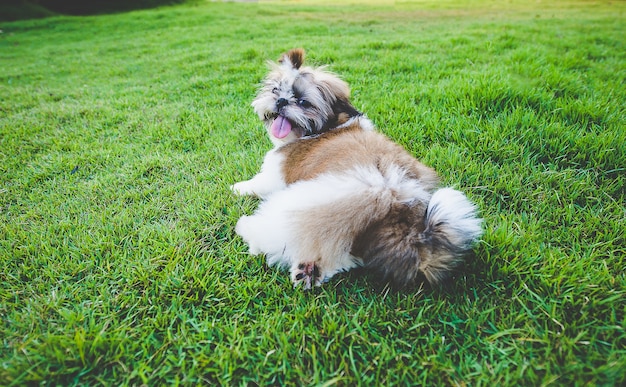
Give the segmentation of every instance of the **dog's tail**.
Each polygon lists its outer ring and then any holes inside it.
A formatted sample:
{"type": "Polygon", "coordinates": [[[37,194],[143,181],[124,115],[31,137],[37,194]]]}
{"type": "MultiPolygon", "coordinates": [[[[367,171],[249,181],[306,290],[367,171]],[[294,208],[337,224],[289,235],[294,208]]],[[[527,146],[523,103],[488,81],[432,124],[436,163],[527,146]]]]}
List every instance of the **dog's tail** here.
{"type": "Polygon", "coordinates": [[[425,223],[426,227],[420,238],[421,243],[429,247],[432,253],[421,257],[419,266],[420,270],[431,284],[435,284],[446,278],[452,270],[456,269],[462,261],[463,255],[469,251],[474,243],[482,235],[482,219],[477,217],[475,206],[470,202],[464,194],[451,188],[444,188],[435,192],[427,208],[425,223]]]}
{"type": "Polygon", "coordinates": [[[431,284],[438,284],[462,264],[465,255],[482,233],[481,220],[477,216],[475,207],[464,194],[451,188],[444,188],[436,191],[428,199],[416,198],[408,201],[404,198],[395,202],[385,217],[373,223],[357,239],[353,247],[355,255],[363,257],[366,266],[381,273],[383,279],[401,287],[415,282],[423,277],[431,284]]]}

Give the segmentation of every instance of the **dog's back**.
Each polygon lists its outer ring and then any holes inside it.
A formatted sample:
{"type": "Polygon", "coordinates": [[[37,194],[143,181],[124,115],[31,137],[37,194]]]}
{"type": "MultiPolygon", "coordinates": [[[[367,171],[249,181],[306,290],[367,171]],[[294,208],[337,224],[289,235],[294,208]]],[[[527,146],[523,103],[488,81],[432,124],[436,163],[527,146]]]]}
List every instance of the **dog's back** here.
{"type": "Polygon", "coordinates": [[[283,165],[283,174],[287,185],[300,180],[310,180],[324,173],[331,173],[344,172],[359,167],[375,168],[381,171],[389,170],[393,165],[403,170],[408,178],[417,179],[425,190],[431,190],[435,188],[438,182],[438,178],[434,170],[421,163],[413,157],[401,146],[391,141],[383,135],[374,131],[363,129],[357,121],[351,125],[330,131],[318,136],[298,139],[279,148],[278,152],[285,156],[285,161],[283,165]]]}

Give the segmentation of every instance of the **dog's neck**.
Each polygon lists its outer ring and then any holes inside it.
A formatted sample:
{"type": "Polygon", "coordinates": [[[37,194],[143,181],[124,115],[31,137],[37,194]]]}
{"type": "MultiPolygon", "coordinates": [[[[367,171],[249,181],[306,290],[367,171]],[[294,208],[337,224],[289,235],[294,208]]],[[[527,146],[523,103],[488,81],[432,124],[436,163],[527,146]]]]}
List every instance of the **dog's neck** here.
{"type": "Polygon", "coordinates": [[[346,99],[337,99],[332,107],[334,115],[326,122],[324,126],[319,133],[313,133],[312,135],[323,133],[338,128],[343,127],[349,122],[350,122],[356,118],[364,115],[359,111],[346,99]]]}

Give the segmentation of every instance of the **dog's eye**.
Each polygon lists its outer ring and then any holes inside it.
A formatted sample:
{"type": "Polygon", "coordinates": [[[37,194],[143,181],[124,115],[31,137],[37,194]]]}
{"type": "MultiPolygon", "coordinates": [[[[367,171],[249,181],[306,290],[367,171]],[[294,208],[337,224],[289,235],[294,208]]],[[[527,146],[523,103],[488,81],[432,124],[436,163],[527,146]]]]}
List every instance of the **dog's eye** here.
{"type": "Polygon", "coordinates": [[[279,91],[278,88],[274,87],[272,90],[273,95],[274,94],[278,94],[279,91]]]}
{"type": "Polygon", "coordinates": [[[299,99],[301,100],[298,100],[298,105],[302,107],[303,108],[309,108],[313,105],[308,101],[303,99],[299,99]]]}

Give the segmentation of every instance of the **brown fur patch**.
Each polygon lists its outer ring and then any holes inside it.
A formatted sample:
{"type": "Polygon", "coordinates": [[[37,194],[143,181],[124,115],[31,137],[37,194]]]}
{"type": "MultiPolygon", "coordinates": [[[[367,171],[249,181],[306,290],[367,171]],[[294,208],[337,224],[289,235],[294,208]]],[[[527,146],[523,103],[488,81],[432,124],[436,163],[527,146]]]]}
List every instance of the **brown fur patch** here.
{"type": "Polygon", "coordinates": [[[295,69],[299,69],[304,62],[305,53],[304,49],[300,48],[296,48],[290,50],[286,53],[282,55],[278,61],[280,63],[284,63],[284,58],[288,59],[295,69]]]}
{"type": "Polygon", "coordinates": [[[356,238],[352,247],[352,255],[364,258],[364,266],[375,270],[381,274],[383,279],[401,287],[416,282],[422,260],[427,260],[431,253],[429,245],[424,243],[424,235],[425,225],[423,220],[426,209],[426,203],[417,202],[410,205],[402,203],[394,204],[388,214],[380,220],[373,223],[356,238]]]}
{"type": "Polygon", "coordinates": [[[365,131],[357,123],[345,128],[332,130],[316,137],[298,139],[281,147],[278,151],[285,156],[283,171],[285,181],[288,185],[300,180],[310,180],[325,172],[338,172],[347,171],[358,166],[371,166],[383,171],[395,165],[404,169],[409,177],[420,180],[424,190],[431,190],[438,184],[438,178],[435,171],[421,163],[409,154],[405,149],[389,140],[383,135],[373,131],[365,131]]]}
{"type": "Polygon", "coordinates": [[[335,126],[339,126],[344,124],[351,118],[348,113],[344,112],[340,112],[337,116],[337,125],[335,126]]]}

